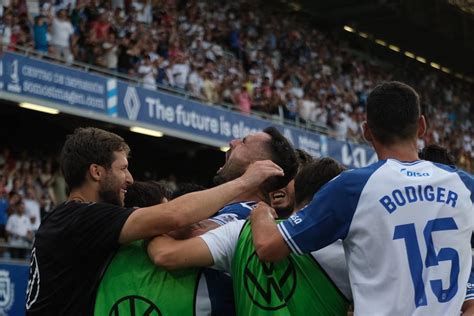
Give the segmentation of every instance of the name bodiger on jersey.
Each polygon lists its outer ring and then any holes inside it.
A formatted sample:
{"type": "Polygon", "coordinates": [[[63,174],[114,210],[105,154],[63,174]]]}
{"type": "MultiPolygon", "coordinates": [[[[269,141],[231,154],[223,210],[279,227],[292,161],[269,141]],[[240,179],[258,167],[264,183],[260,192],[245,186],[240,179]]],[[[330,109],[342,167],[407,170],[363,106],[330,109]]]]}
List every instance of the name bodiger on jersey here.
{"type": "Polygon", "coordinates": [[[426,201],[443,203],[455,208],[458,197],[458,193],[443,187],[434,187],[430,185],[425,186],[419,185],[417,186],[406,186],[401,189],[396,189],[392,191],[390,195],[385,195],[378,200],[389,213],[394,212],[397,208],[405,205],[409,203],[421,202],[426,201]]]}

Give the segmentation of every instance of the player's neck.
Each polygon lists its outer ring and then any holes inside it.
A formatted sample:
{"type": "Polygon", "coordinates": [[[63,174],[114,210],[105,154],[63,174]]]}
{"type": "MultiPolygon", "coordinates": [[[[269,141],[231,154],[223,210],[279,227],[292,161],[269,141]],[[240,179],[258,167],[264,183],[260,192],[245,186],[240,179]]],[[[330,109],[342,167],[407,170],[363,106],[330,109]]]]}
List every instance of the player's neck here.
{"type": "Polygon", "coordinates": [[[253,201],[258,202],[262,201],[266,202],[266,201],[264,197],[265,196],[262,192],[258,191],[253,191],[255,192],[248,192],[240,195],[229,203],[229,204],[238,202],[249,201],[253,201]]]}
{"type": "Polygon", "coordinates": [[[416,141],[405,141],[407,142],[402,142],[389,145],[374,144],[374,147],[377,153],[379,160],[394,159],[401,161],[405,161],[407,162],[419,160],[417,144],[416,141]]]}
{"type": "Polygon", "coordinates": [[[68,200],[72,200],[77,201],[82,203],[97,202],[98,202],[98,196],[97,192],[88,189],[84,187],[83,187],[71,190],[70,194],[69,195],[68,200]]]}

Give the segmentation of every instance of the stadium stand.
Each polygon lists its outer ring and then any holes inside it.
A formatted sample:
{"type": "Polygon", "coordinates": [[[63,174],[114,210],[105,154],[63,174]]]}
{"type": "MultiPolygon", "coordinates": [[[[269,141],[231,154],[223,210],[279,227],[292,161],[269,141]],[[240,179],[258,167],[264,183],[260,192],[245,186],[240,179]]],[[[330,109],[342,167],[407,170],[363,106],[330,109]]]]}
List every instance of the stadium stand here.
{"type": "Polygon", "coordinates": [[[339,139],[361,140],[360,124],[364,119],[363,113],[365,98],[376,83],[386,80],[401,80],[414,86],[421,95],[425,113],[429,119],[429,131],[420,144],[437,143],[448,147],[457,158],[458,165],[467,170],[472,171],[474,135],[472,129],[472,85],[449,77],[444,74],[418,66],[387,65],[355,56],[344,42],[305,23],[303,19],[278,12],[265,12],[257,3],[239,2],[132,0],[94,1],[40,1],[40,3],[18,0],[3,6],[1,30],[3,47],[14,51],[18,46],[33,48],[39,53],[62,58],[66,62],[78,61],[94,65],[118,74],[139,78],[147,88],[172,87],[213,104],[231,103],[240,111],[247,114],[256,111],[282,116],[326,131],[339,139]]]}
{"type": "Polygon", "coordinates": [[[24,258],[27,252],[17,250],[30,249],[32,237],[40,225],[42,217],[56,205],[66,200],[66,187],[64,179],[59,171],[54,154],[35,153],[26,151],[12,153],[9,147],[3,147],[0,152],[0,247],[8,247],[10,251],[3,251],[0,255],[4,258],[14,257],[20,259],[24,258]]]}

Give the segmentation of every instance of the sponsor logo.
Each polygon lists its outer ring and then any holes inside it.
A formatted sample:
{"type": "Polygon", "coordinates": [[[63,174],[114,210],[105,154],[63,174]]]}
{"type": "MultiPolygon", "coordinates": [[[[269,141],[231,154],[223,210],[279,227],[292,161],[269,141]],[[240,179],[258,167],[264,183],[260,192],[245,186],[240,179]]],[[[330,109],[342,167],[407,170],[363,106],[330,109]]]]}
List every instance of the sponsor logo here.
{"type": "Polygon", "coordinates": [[[10,83],[8,83],[7,88],[7,90],[14,92],[19,93],[21,92],[21,88],[19,84],[19,79],[18,64],[18,60],[15,59],[10,65],[10,66],[8,70],[10,79],[10,83]]]}
{"type": "Polygon", "coordinates": [[[411,171],[405,168],[403,168],[399,171],[403,174],[408,177],[429,177],[430,175],[430,173],[426,172],[419,172],[411,171]]]}
{"type": "Polygon", "coordinates": [[[274,311],[283,308],[292,297],[296,288],[296,271],[291,257],[277,263],[266,263],[259,260],[254,251],[247,261],[244,273],[244,283],[247,294],[254,304],[263,309],[274,311]]]}
{"type": "Polygon", "coordinates": [[[141,105],[137,92],[135,87],[128,86],[123,100],[127,115],[129,119],[134,121],[137,119],[141,105]]]}
{"type": "Polygon", "coordinates": [[[13,304],[14,300],[14,285],[10,277],[9,271],[5,270],[0,270],[0,314],[4,315],[9,313],[5,313],[10,310],[13,304]]]}
{"type": "Polygon", "coordinates": [[[136,295],[132,295],[123,297],[114,303],[109,312],[109,316],[161,316],[162,314],[158,307],[150,300],[144,297],[136,295]]]}
{"type": "Polygon", "coordinates": [[[294,226],[299,224],[304,220],[297,214],[293,214],[295,215],[290,216],[288,219],[290,223],[294,226]]]}

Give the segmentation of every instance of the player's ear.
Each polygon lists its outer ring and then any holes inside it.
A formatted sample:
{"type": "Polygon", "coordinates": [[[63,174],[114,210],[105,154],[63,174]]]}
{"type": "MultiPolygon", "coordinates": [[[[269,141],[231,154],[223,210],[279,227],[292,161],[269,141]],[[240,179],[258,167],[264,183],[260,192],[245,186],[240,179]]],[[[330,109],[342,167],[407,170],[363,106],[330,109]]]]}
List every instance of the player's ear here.
{"type": "Polygon", "coordinates": [[[425,134],[427,127],[426,123],[426,119],[425,119],[424,115],[421,115],[418,120],[418,128],[417,137],[420,138],[425,134]]]}
{"type": "Polygon", "coordinates": [[[366,120],[362,124],[363,136],[366,141],[370,143],[372,142],[373,138],[372,134],[366,120]]]}
{"type": "Polygon", "coordinates": [[[89,167],[88,172],[91,178],[96,181],[100,181],[102,176],[104,172],[103,167],[97,164],[91,164],[89,167]]]}

